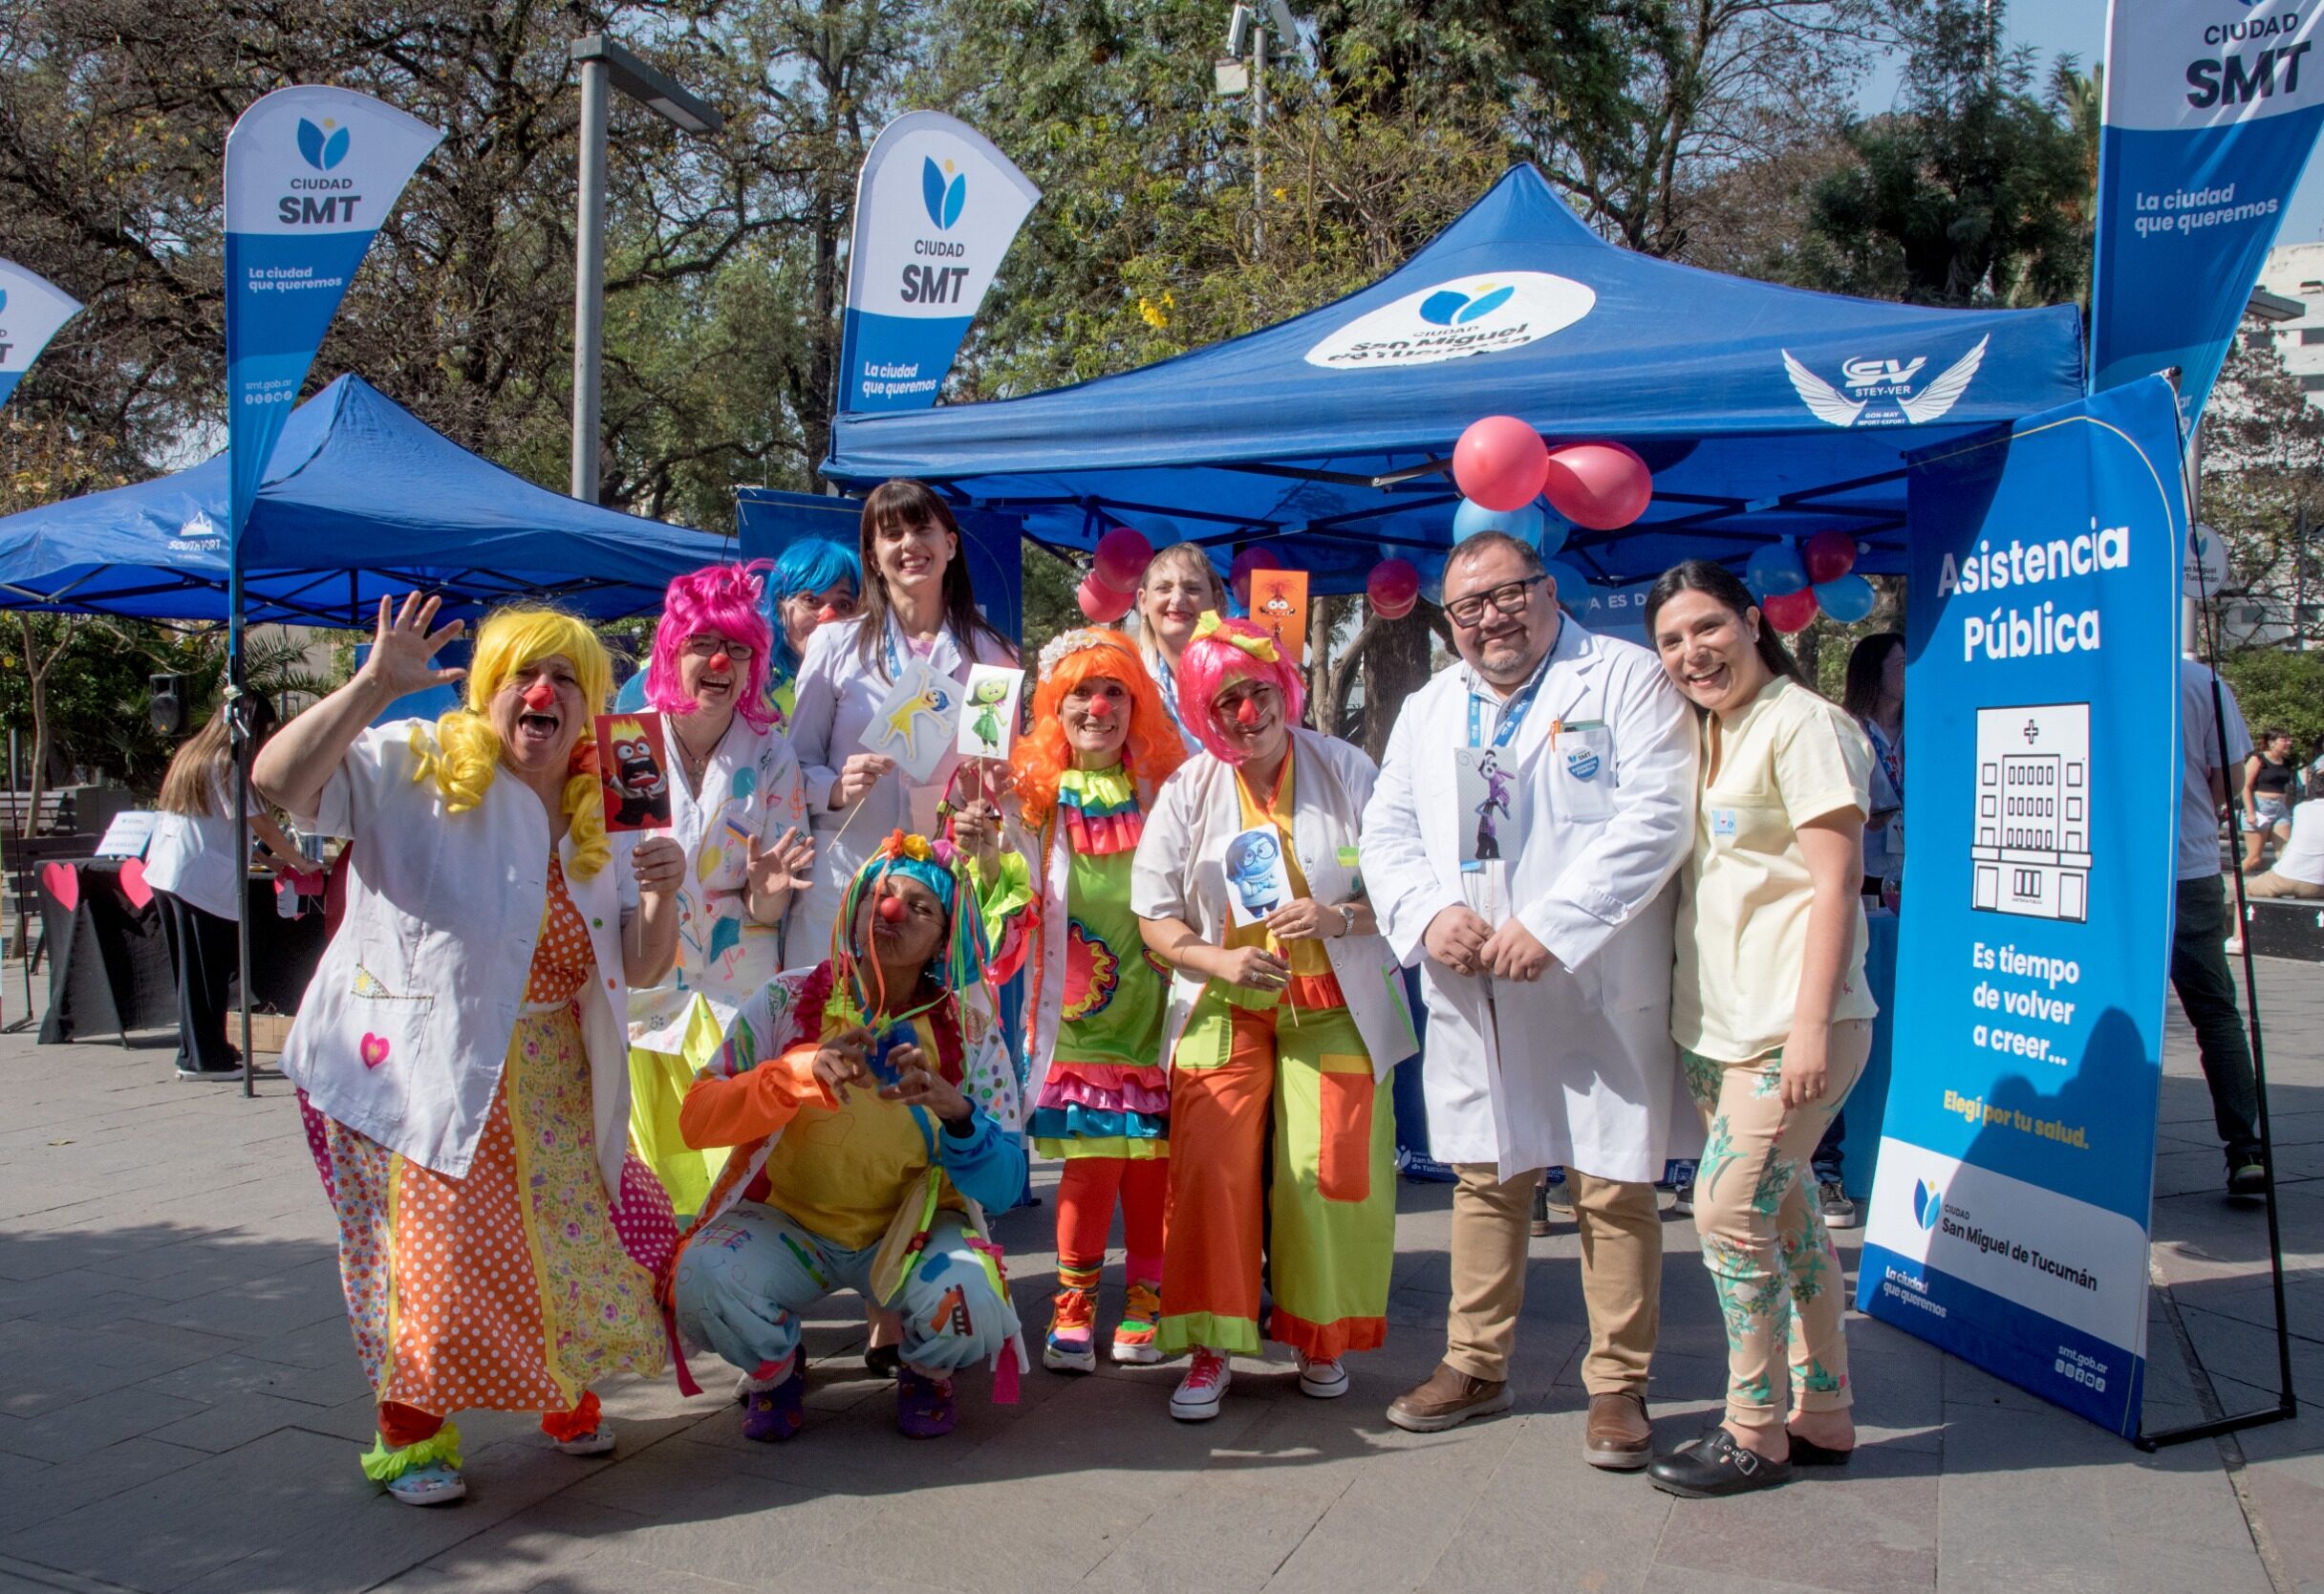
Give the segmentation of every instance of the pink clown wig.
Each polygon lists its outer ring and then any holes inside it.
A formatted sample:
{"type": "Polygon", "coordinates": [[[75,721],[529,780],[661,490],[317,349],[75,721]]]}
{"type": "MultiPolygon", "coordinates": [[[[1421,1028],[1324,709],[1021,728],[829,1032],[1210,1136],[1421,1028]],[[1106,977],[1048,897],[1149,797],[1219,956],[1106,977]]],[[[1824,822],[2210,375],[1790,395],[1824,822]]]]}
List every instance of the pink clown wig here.
{"type": "Polygon", "coordinates": [[[1248,619],[1219,619],[1215,613],[1205,614],[1182,653],[1175,676],[1189,728],[1211,753],[1228,764],[1240,764],[1245,756],[1228,745],[1214,729],[1212,706],[1220,692],[1237,679],[1253,679],[1275,685],[1283,697],[1286,725],[1299,724],[1304,707],[1305,686],[1301,672],[1278,647],[1269,632],[1248,619]]]}
{"type": "Polygon", "coordinates": [[[749,646],[753,652],[736,708],[754,730],[764,730],[773,721],[765,700],[765,684],[771,657],[772,633],[761,604],[764,582],[757,571],[770,567],[764,559],[747,565],[725,563],[709,565],[673,579],[666,592],[664,614],[657,624],[647,672],[646,696],[653,706],[667,714],[683,715],[696,711],[693,699],[680,685],[679,654],[688,636],[711,633],[749,646]]]}

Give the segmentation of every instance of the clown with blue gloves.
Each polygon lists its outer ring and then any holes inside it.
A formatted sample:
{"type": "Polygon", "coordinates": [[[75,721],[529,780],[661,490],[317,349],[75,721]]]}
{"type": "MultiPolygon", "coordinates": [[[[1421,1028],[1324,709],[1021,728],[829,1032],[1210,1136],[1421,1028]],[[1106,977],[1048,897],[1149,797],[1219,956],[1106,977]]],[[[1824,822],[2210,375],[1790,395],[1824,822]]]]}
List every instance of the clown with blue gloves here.
{"type": "Polygon", "coordinates": [[[684,1101],[680,1128],[689,1146],[732,1148],[667,1277],[667,1301],[681,1343],[712,1351],[744,1372],[744,1436],[768,1443],[789,1439],[803,1427],[802,1312],[828,1294],[846,1288],[899,1312],[903,1323],[896,1425],[908,1437],[938,1437],[956,1424],[952,1374],[982,1361],[995,1366],[997,1399],[1009,1400],[1027,1357],[982,1209],[1008,1207],[1026,1184],[1015,1071],[986,997],[987,924],[1003,924],[1030,900],[1024,861],[983,841],[981,901],[963,852],[898,830],[852,877],[834,929],[831,958],[810,969],[779,974],[741,1006],[721,1050],[699,1073],[684,1101]]]}

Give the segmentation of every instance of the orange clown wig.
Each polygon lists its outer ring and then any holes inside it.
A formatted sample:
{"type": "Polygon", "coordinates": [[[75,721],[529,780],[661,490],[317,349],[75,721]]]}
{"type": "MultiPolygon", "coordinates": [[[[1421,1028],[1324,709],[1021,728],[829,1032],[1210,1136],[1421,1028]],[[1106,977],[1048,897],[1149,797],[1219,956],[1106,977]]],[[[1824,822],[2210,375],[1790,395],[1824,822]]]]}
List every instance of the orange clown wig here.
{"type": "Polygon", "coordinates": [[[1035,831],[1047,820],[1055,805],[1062,774],[1074,761],[1059,713],[1065,697],[1093,679],[1109,679],[1125,688],[1130,700],[1128,735],[1123,746],[1122,766],[1132,782],[1157,786],[1185,760],[1184,746],[1137,649],[1118,631],[1079,628],[1060,635],[1044,648],[1040,660],[1041,678],[1034,696],[1032,731],[1018,741],[1011,759],[1023,826],[1035,831]]]}

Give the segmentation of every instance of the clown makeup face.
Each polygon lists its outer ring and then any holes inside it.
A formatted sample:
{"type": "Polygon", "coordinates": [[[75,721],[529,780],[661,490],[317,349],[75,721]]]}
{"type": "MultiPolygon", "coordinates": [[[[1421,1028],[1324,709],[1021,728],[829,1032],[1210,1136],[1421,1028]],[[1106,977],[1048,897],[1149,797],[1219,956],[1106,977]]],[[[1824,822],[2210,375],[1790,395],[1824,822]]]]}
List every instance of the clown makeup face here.
{"type": "Polygon", "coordinates": [[[1059,701],[1059,718],[1078,767],[1088,769],[1108,768],[1118,764],[1128,735],[1132,700],[1127,686],[1109,678],[1094,677],[1080,683],[1059,701]]]}
{"type": "Polygon", "coordinates": [[[1204,611],[1222,608],[1218,579],[1207,564],[1197,569],[1192,560],[1182,557],[1157,563],[1147,571],[1138,594],[1139,614],[1168,657],[1174,659],[1183,649],[1204,611]]]}
{"type": "Polygon", "coordinates": [[[1222,686],[1210,705],[1214,725],[1227,743],[1247,758],[1267,765],[1280,753],[1288,733],[1283,715],[1283,696],[1272,682],[1240,676],[1222,686]]]}
{"type": "Polygon", "coordinates": [[[523,777],[563,776],[573,748],[589,722],[589,706],[584,702],[576,669],[570,659],[558,653],[515,669],[495,693],[489,704],[489,720],[503,745],[502,763],[523,777]]]}
{"type": "Polygon", "coordinates": [[[817,592],[797,592],[783,599],[778,609],[785,638],[794,654],[803,656],[807,641],[819,625],[850,619],[859,612],[857,595],[853,583],[842,579],[817,592]]]}
{"type": "Polygon", "coordinates": [[[898,872],[882,875],[863,892],[853,929],[854,943],[880,965],[892,982],[899,979],[911,980],[936,957],[948,930],[945,911],[938,896],[924,882],[898,872]]]}
{"type": "Polygon", "coordinates": [[[733,713],[749,678],[754,653],[753,645],[707,632],[689,636],[678,651],[678,665],[679,686],[693,700],[696,710],[705,716],[706,724],[722,728],[733,713]]]}

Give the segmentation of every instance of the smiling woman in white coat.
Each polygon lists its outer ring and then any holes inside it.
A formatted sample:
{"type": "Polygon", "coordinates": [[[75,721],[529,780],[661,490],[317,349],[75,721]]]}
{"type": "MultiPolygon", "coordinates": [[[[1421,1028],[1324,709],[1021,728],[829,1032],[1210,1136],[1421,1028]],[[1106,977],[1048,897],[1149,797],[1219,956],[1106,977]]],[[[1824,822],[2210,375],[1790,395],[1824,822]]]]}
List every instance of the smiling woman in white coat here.
{"type": "Polygon", "coordinates": [[[1689,851],[1694,753],[1683,701],[1646,649],[1592,634],[1560,613],[1555,581],[1531,547],[1495,531],[1465,540],[1448,559],[1443,591],[1461,659],[1403,704],[1365,818],[1361,858],[1385,934],[1404,965],[1420,967],[1429,1018],[1424,1071],[1432,1151],[1458,1171],[1451,1233],[1452,1296],[1443,1365],[1388,1409],[1397,1426],[1427,1432],[1510,1409],[1507,1372],[1523,1289],[1530,1190],[1544,1166],[1565,1165],[1573,1191],[1591,1341],[1582,1372],[1590,1399],[1584,1458],[1603,1469],[1638,1470],[1653,1458],[1645,1397],[1659,1323],[1660,1223],[1652,1184],[1668,1156],[1699,1143],[1668,1030],[1673,910],[1669,885],[1689,851]],[[1479,817],[1492,817],[1492,846],[1479,845],[1479,817]]]}
{"type": "MultiPolygon", "coordinates": [[[[806,785],[817,861],[804,901],[794,906],[785,938],[788,962],[810,964],[826,956],[841,898],[857,871],[895,830],[936,837],[961,758],[949,749],[927,783],[910,782],[892,758],[862,746],[875,709],[912,660],[924,659],[935,676],[964,683],[973,664],[1015,665],[1015,649],[978,611],[960,548],[960,528],[943,500],[923,483],[894,479],[874,489],[864,502],[859,535],[864,581],[859,617],[823,625],[811,635],[800,669],[791,735],[806,785]]],[[[993,824],[999,819],[980,777],[972,785],[970,801],[993,824]]]]}

